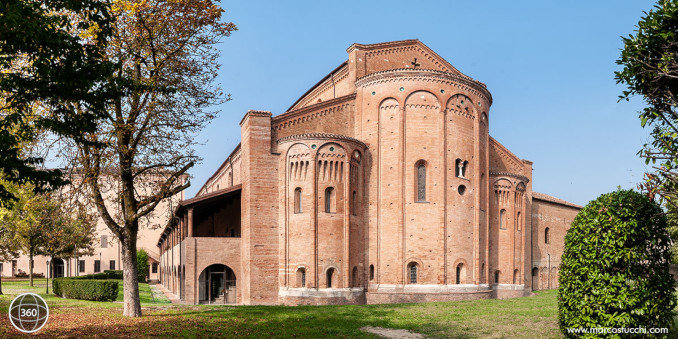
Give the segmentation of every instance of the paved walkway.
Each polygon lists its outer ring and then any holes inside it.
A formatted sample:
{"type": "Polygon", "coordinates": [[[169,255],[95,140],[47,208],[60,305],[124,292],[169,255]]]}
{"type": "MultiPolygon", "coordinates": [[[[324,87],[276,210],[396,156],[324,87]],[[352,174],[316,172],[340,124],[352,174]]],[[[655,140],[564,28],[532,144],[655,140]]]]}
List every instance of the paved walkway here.
{"type": "Polygon", "coordinates": [[[169,299],[172,304],[182,304],[181,300],[178,298],[161,284],[155,284],[153,285],[149,285],[151,289],[156,288],[160,291],[169,299]]]}
{"type": "Polygon", "coordinates": [[[402,329],[393,329],[378,327],[367,326],[360,329],[363,331],[368,332],[383,337],[391,339],[415,339],[426,338],[424,335],[406,330],[402,329]]]}

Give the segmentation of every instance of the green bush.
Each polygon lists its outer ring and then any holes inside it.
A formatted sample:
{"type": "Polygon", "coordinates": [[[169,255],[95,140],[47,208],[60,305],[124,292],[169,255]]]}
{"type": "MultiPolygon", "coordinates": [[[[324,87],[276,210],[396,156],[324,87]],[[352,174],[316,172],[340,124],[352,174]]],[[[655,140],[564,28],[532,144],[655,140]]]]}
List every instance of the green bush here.
{"type": "Polygon", "coordinates": [[[122,270],[105,270],[104,273],[108,277],[105,279],[115,279],[122,280],[123,278],[123,274],[122,270]]]}
{"type": "Polygon", "coordinates": [[[607,328],[668,327],[672,324],[676,298],[674,294],[674,281],[669,272],[669,264],[671,256],[670,245],[665,215],[657,204],[638,192],[620,190],[600,196],[591,202],[578,213],[565,237],[565,248],[560,269],[559,284],[559,324],[564,334],[568,336],[567,328],[584,328],[603,327],[607,328]]]}
{"type": "Polygon", "coordinates": [[[145,282],[149,274],[149,257],[147,253],[144,249],[139,249],[137,252],[137,260],[138,278],[138,282],[145,282]]]}
{"type": "Polygon", "coordinates": [[[53,284],[53,292],[58,296],[71,299],[76,299],[98,301],[114,301],[117,297],[119,284],[117,280],[99,280],[87,279],[65,278],[55,278],[53,284]]]}
{"type": "Polygon", "coordinates": [[[80,279],[93,279],[100,280],[115,279],[119,280],[123,279],[123,275],[122,271],[118,270],[107,270],[101,273],[97,273],[86,275],[74,277],[71,278],[80,279]]]}

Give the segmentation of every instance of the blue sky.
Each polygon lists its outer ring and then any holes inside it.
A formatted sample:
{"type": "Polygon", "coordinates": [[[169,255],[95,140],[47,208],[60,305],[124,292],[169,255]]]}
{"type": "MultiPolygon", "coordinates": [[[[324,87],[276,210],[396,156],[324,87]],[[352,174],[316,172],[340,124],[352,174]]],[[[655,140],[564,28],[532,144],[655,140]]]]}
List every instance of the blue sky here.
{"type": "Polygon", "coordinates": [[[651,1],[328,1],[224,1],[225,19],[235,23],[240,29],[218,46],[222,51],[219,81],[233,100],[220,106],[220,116],[198,136],[197,152],[205,160],[192,169],[192,187],[185,193],[191,198],[238,143],[240,138],[239,121],[248,109],[267,110],[280,115],[305,91],[347,58],[346,49],[352,42],[369,43],[418,38],[462,72],[486,84],[494,99],[490,112],[490,134],[518,156],[534,162],[533,189],[581,204],[618,187],[633,187],[641,180],[646,167],[636,153],[647,140],[649,131],[641,129],[637,113],[643,101],[617,102],[622,89],[614,80],[615,63],[622,45],[620,36],[630,34],[644,11],[652,9],[651,1]]]}

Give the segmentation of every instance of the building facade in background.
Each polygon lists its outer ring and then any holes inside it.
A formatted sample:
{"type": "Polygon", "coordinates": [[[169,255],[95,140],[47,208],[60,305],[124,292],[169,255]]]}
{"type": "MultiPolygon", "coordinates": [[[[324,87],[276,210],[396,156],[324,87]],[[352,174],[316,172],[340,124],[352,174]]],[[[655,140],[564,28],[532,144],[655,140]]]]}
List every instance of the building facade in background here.
{"type": "Polygon", "coordinates": [[[565,232],[581,207],[532,190],[532,162],[519,158],[488,134],[492,96],[484,84],[466,76],[417,39],[367,45],[353,44],[348,49],[348,60],[328,74],[282,114],[274,117],[266,111],[247,111],[241,122],[241,142],[193,199],[183,200],[157,242],[160,254],[160,282],[186,303],[294,304],[377,303],[432,301],[522,296],[538,289],[556,288],[565,232]]]}
{"type": "MultiPolygon", "coordinates": [[[[106,270],[121,270],[122,254],[120,244],[117,238],[108,228],[102,219],[98,217],[97,221],[93,255],[74,258],[52,258],[44,256],[35,256],[33,273],[38,276],[63,277],[76,276],[102,272],[106,270]]],[[[164,225],[166,225],[174,209],[183,198],[183,191],[171,199],[167,199],[161,202],[149,216],[141,219],[137,242],[137,249],[144,249],[149,255],[149,280],[159,280],[159,253],[156,245],[158,237],[162,234],[164,225]]],[[[0,274],[4,277],[26,277],[29,272],[29,260],[28,255],[22,255],[17,258],[0,264],[0,274]]],[[[71,199],[77,199],[81,201],[87,201],[88,197],[79,185],[71,185],[63,188],[62,195],[71,199]],[[71,195],[71,190],[75,190],[76,195],[71,195]]],[[[104,193],[104,199],[111,202],[114,198],[115,190],[107,189],[104,193]]],[[[102,181],[107,185],[113,186],[113,177],[104,177],[102,181]]],[[[88,205],[90,215],[98,216],[98,212],[95,207],[88,205]]],[[[70,180],[76,184],[79,180],[77,175],[70,180]]],[[[149,185],[139,185],[138,189],[148,189],[149,185]]]]}

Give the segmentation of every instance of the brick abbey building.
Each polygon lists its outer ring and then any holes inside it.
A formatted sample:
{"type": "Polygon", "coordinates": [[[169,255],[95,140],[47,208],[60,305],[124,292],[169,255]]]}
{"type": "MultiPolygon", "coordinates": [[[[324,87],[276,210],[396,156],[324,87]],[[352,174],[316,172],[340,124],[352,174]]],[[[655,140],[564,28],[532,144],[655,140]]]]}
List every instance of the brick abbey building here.
{"type": "Polygon", "coordinates": [[[522,296],[533,290],[556,287],[565,233],[580,206],[532,191],[532,162],[517,157],[488,134],[492,97],[485,85],[463,74],[417,39],[367,45],[353,44],[348,49],[348,59],[297,100],[285,113],[273,117],[269,111],[247,111],[241,122],[241,142],[193,198],[181,202],[159,240],[160,256],[160,279],[165,286],[186,303],[289,304],[372,303],[430,301],[522,296]]]}

